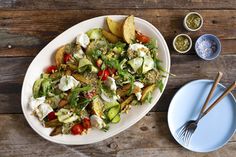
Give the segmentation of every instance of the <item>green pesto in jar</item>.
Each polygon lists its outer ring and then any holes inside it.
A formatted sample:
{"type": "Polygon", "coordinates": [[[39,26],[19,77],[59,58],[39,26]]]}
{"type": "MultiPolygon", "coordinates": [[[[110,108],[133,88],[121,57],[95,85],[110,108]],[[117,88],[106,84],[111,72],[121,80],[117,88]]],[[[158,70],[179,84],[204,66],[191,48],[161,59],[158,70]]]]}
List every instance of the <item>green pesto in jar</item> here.
{"type": "Polygon", "coordinates": [[[185,36],[180,36],[176,38],[175,43],[174,43],[177,50],[181,51],[185,51],[189,48],[190,44],[190,43],[189,39],[185,36]]]}
{"type": "Polygon", "coordinates": [[[192,14],[187,17],[186,22],[187,26],[191,29],[196,29],[200,27],[201,23],[201,17],[200,19],[199,15],[195,14],[192,14]]]}

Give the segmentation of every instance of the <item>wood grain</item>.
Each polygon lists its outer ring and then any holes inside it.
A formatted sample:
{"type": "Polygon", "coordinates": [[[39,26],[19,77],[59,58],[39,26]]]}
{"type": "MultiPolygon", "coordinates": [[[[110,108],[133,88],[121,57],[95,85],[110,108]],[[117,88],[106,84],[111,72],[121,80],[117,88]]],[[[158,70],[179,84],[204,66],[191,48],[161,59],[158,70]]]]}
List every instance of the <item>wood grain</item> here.
{"type": "MultiPolygon", "coordinates": [[[[205,33],[211,33],[216,35],[221,39],[222,45],[222,54],[231,54],[235,53],[236,47],[236,12],[233,10],[203,10],[199,11],[202,15],[204,19],[204,24],[202,30],[195,32],[187,32],[183,27],[182,22],[184,17],[190,10],[176,10],[156,9],[140,10],[136,9],[132,10],[128,9],[112,9],[110,10],[58,10],[20,11],[1,11],[0,16],[0,34],[1,38],[0,47],[0,56],[10,57],[17,56],[34,56],[48,43],[54,38],[68,28],[82,21],[93,17],[110,14],[133,14],[138,17],[140,17],[152,23],[156,27],[157,27],[164,36],[171,50],[172,48],[172,40],[177,34],[186,33],[190,35],[194,41],[201,35],[205,33]]],[[[193,54],[193,52],[188,54],[193,54]]]]}
{"type": "MultiPolygon", "coordinates": [[[[236,55],[222,55],[214,61],[207,62],[200,59],[194,55],[172,55],[171,58],[172,65],[171,66],[171,72],[177,76],[170,76],[167,87],[158,103],[151,111],[167,111],[170,102],[176,91],[187,82],[198,79],[214,79],[214,78],[218,71],[223,71],[224,75],[221,82],[222,83],[227,86],[236,78],[236,70],[235,66],[236,60],[236,55]]],[[[33,57],[20,57],[16,58],[0,58],[0,71],[1,75],[0,80],[0,89],[5,89],[0,91],[0,113],[22,113],[20,106],[20,98],[21,86],[23,81],[24,75],[30,62],[32,61],[33,57]]],[[[236,94],[236,92],[233,93],[236,94]]]]}
{"type": "MultiPolygon", "coordinates": [[[[213,79],[219,70],[224,73],[221,83],[228,86],[236,79],[236,0],[225,0],[221,1],[217,0],[180,0],[176,1],[170,0],[101,0],[97,1],[93,0],[0,0],[0,112],[0,157],[35,156],[69,157],[74,156],[85,157],[89,156],[102,157],[106,156],[111,157],[128,157],[132,156],[157,157],[178,157],[182,156],[187,157],[236,157],[236,135],[234,135],[227,145],[216,151],[208,153],[196,153],[188,151],[176,143],[169,131],[167,121],[167,111],[171,100],[177,90],[187,82],[198,79],[213,79]],[[30,127],[22,114],[21,105],[21,89],[24,76],[28,66],[42,48],[63,31],[80,22],[98,16],[112,14],[122,14],[127,15],[132,14],[148,21],[158,28],[165,38],[170,49],[171,57],[171,72],[177,75],[174,77],[170,76],[167,86],[161,98],[151,111],[136,124],[125,131],[115,136],[104,141],[89,145],[75,146],[69,146],[52,143],[44,139],[34,132],[30,127]],[[216,60],[207,62],[200,59],[196,56],[193,49],[188,54],[180,55],[173,51],[172,44],[173,38],[180,33],[186,33],[190,35],[194,42],[201,34],[210,33],[217,35],[220,39],[222,44],[222,54],[216,60]],[[183,27],[182,23],[184,16],[190,11],[197,11],[204,17],[204,24],[201,30],[196,32],[187,32],[183,27]]],[[[232,92],[236,97],[236,90],[232,92]]]]}
{"type": "MultiPolygon", "coordinates": [[[[99,142],[94,144],[78,146],[69,146],[52,143],[44,139],[31,129],[24,118],[23,115],[19,114],[0,115],[0,127],[2,128],[0,134],[0,151],[1,157],[12,156],[48,156],[46,155],[55,156],[93,156],[98,157],[107,156],[111,157],[116,156],[120,157],[133,156],[165,156],[172,157],[180,155],[185,156],[206,156],[206,154],[201,154],[187,151],[175,142],[169,131],[166,118],[167,116],[165,112],[153,113],[155,112],[149,112],[146,116],[133,126],[117,135],[104,141],[99,142]]],[[[235,135],[225,147],[214,152],[208,153],[206,157],[232,157],[236,155],[236,137],[235,135]]]]}
{"type": "Polygon", "coordinates": [[[236,7],[236,2],[233,0],[226,0],[222,1],[214,0],[191,0],[187,1],[181,0],[176,1],[168,0],[131,0],[127,1],[119,0],[101,0],[97,1],[93,0],[85,0],[87,1],[81,0],[39,0],[0,0],[0,8],[3,9],[20,10],[25,9],[23,10],[42,9],[51,9],[49,10],[56,9],[93,9],[104,9],[111,8],[115,9],[120,8],[141,9],[154,8],[165,8],[174,9],[172,8],[181,9],[227,9],[235,9],[236,7]]]}

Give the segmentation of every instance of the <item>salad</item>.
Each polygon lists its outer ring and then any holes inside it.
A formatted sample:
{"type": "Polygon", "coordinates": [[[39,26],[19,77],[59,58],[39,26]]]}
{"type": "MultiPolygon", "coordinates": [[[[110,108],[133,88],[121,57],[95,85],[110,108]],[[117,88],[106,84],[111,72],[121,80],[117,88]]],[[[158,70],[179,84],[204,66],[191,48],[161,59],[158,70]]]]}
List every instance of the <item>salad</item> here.
{"type": "Polygon", "coordinates": [[[126,113],[130,110],[131,106],[140,105],[147,103],[151,103],[152,95],[153,90],[157,88],[162,92],[163,86],[162,80],[165,76],[165,71],[161,66],[161,62],[158,58],[158,49],[156,41],[143,34],[135,29],[134,16],[130,15],[122,23],[112,20],[108,16],[106,20],[109,31],[102,28],[93,28],[86,32],[82,32],[76,36],[75,40],[58,48],[54,55],[55,63],[47,68],[34,83],[32,90],[33,94],[29,101],[29,107],[31,108],[33,115],[37,117],[44,127],[49,128],[53,128],[49,136],[54,136],[60,134],[69,134],[78,135],[85,134],[90,130],[96,128],[105,131],[109,130],[109,125],[117,123],[121,120],[121,114],[126,113]]]}

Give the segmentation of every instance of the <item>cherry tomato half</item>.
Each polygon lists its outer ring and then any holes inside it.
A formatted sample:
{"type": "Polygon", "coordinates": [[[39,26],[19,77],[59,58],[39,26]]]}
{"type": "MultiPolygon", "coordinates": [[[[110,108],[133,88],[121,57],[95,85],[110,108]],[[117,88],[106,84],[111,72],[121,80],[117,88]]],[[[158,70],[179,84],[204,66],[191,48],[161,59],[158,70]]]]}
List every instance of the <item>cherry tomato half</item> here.
{"type": "Polygon", "coordinates": [[[105,81],[109,75],[109,71],[107,70],[100,70],[97,75],[101,78],[101,80],[105,81]]]}
{"type": "Polygon", "coordinates": [[[82,121],[83,127],[86,129],[91,128],[91,123],[89,118],[84,118],[82,121]]]}
{"type": "Polygon", "coordinates": [[[82,133],[84,129],[84,127],[80,124],[76,124],[71,128],[71,132],[73,135],[77,135],[82,133]]]}
{"type": "Polygon", "coordinates": [[[49,66],[46,70],[46,72],[50,74],[51,73],[52,73],[57,70],[57,67],[53,65],[49,66]]]}
{"type": "Polygon", "coordinates": [[[72,57],[72,55],[70,54],[65,54],[64,57],[64,61],[65,63],[71,59],[72,57]]]}
{"type": "Polygon", "coordinates": [[[109,75],[115,74],[117,70],[114,68],[108,68],[107,70],[109,71],[109,75]]]}
{"type": "Polygon", "coordinates": [[[56,116],[54,111],[50,112],[47,116],[49,121],[53,120],[57,118],[57,116],[56,116]]]}
{"type": "Polygon", "coordinates": [[[150,38],[146,36],[139,32],[136,32],[136,39],[140,42],[144,43],[148,43],[150,40],[150,38]]]}

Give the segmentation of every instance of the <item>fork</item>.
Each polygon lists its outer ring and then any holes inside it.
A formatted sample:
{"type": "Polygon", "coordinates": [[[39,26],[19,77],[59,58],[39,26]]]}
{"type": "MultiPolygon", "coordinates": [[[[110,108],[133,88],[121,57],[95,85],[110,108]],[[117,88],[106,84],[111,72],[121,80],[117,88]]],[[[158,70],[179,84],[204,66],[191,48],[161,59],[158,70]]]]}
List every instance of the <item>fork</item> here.
{"type": "Polygon", "coordinates": [[[206,100],[199,114],[197,119],[195,120],[191,120],[187,122],[177,130],[177,134],[178,138],[182,140],[184,144],[185,145],[187,146],[188,145],[190,140],[198,125],[198,122],[214,107],[228,94],[236,87],[236,81],[228,87],[223,94],[216,99],[206,110],[206,107],[213,94],[214,90],[216,89],[217,85],[220,81],[221,78],[223,74],[224,73],[218,72],[218,74],[211,89],[209,94],[208,95],[206,100]]]}

